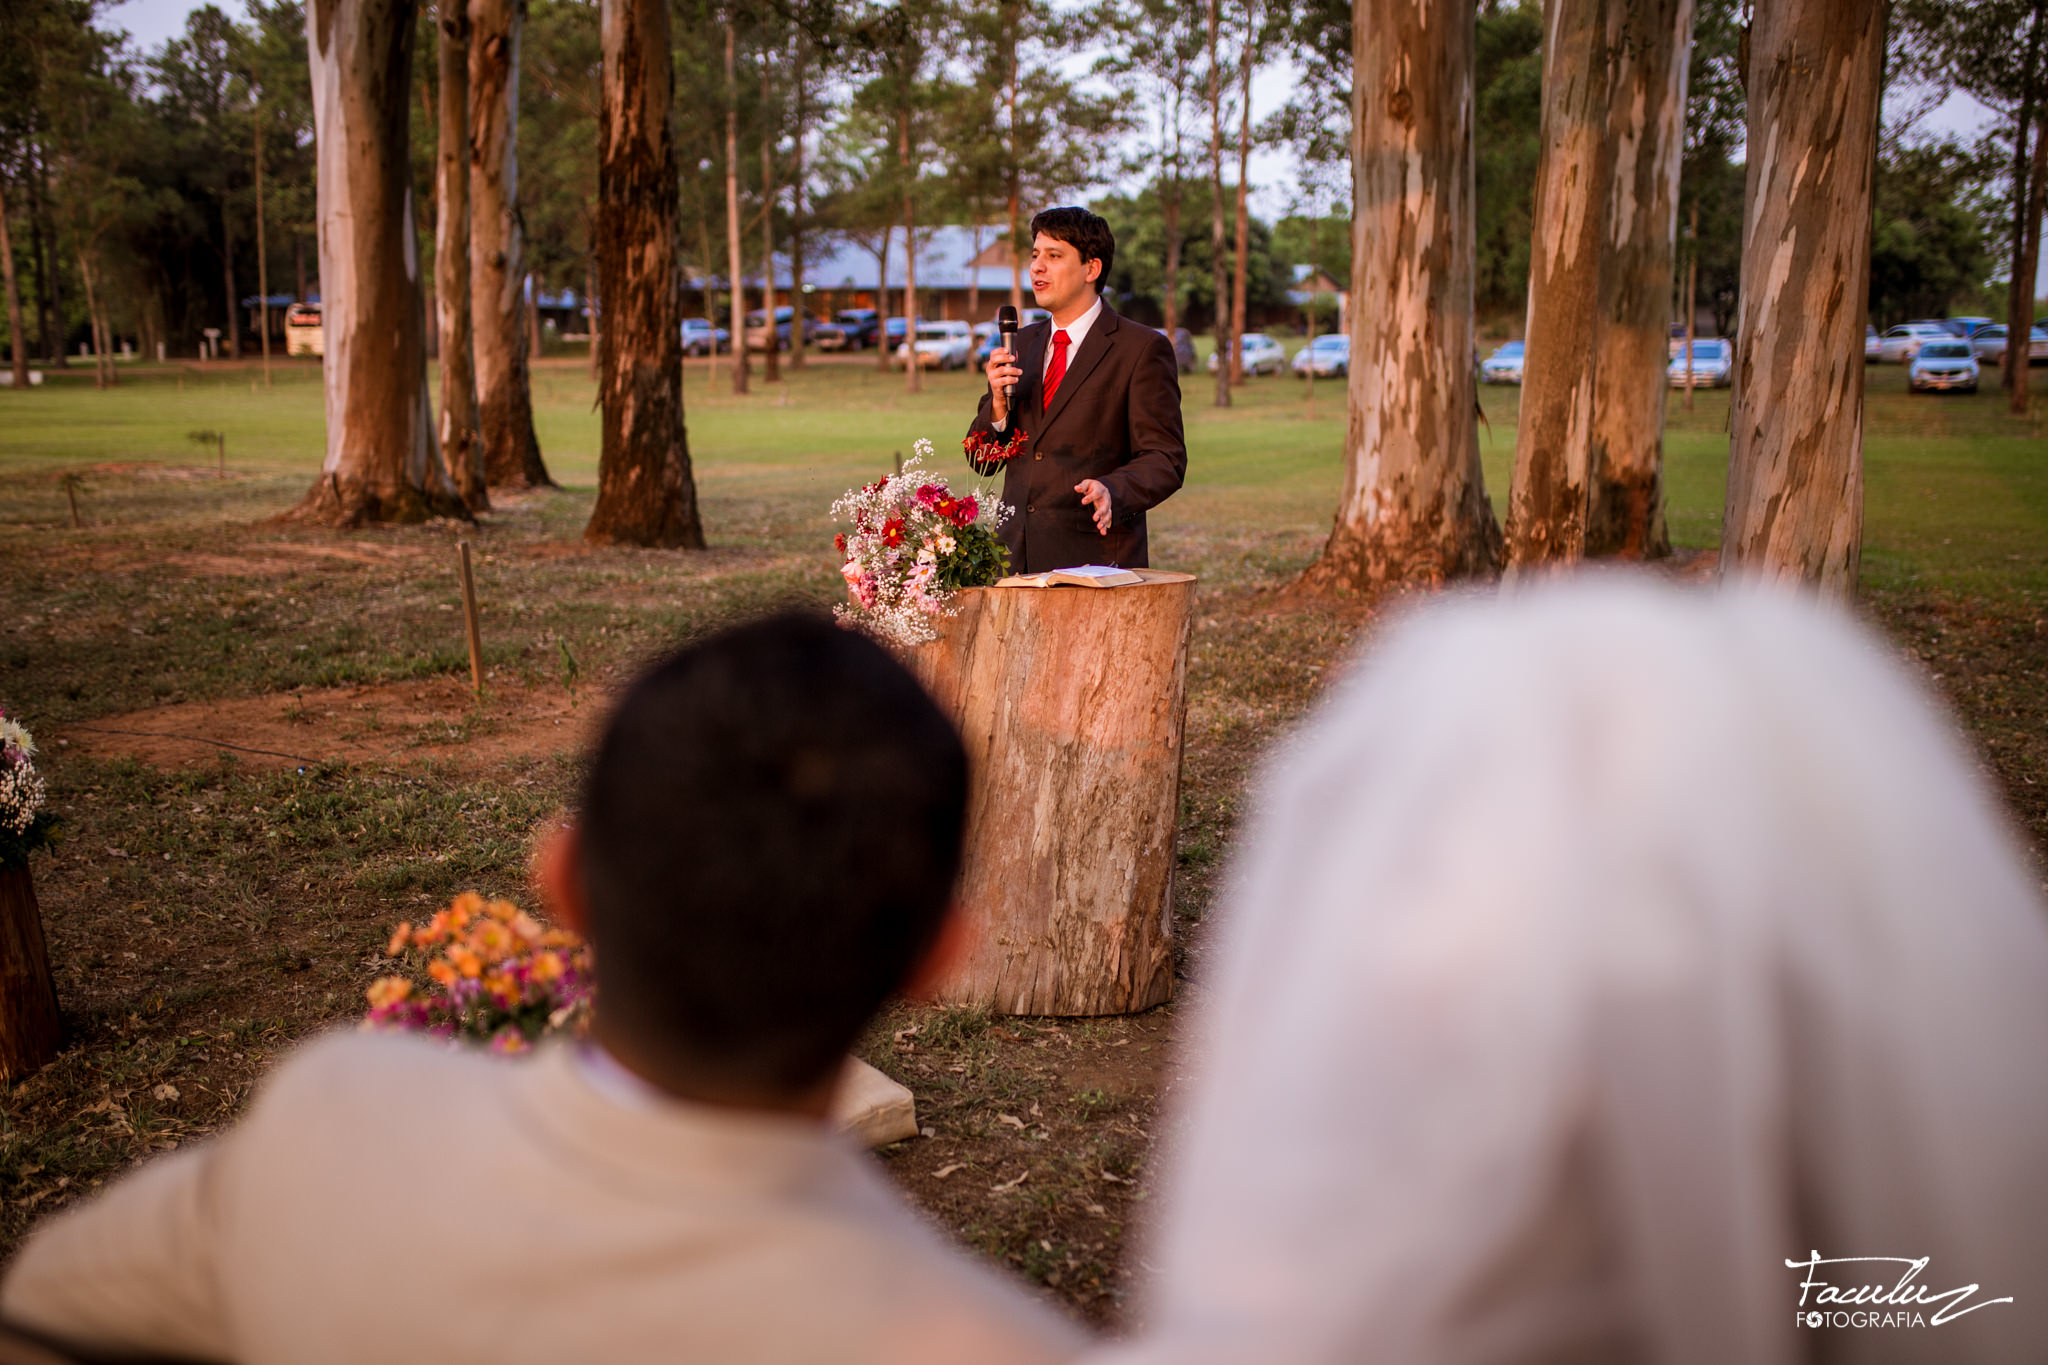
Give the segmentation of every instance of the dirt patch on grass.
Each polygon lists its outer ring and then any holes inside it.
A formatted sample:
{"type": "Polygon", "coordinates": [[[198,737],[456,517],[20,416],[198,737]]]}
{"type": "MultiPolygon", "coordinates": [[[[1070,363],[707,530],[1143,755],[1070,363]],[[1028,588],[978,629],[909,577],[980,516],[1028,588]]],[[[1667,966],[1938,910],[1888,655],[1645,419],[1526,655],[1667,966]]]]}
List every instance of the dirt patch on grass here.
{"type": "Polygon", "coordinates": [[[464,679],[450,677],[395,684],[307,690],[225,700],[174,704],[59,726],[52,737],[61,748],[101,760],[128,758],[164,770],[213,768],[227,754],[251,769],[291,768],[329,763],[395,765],[433,760],[463,767],[492,767],[516,759],[578,751],[589,743],[604,712],[605,695],[586,687],[574,693],[553,685],[519,686],[490,691],[479,705],[464,679]]]}

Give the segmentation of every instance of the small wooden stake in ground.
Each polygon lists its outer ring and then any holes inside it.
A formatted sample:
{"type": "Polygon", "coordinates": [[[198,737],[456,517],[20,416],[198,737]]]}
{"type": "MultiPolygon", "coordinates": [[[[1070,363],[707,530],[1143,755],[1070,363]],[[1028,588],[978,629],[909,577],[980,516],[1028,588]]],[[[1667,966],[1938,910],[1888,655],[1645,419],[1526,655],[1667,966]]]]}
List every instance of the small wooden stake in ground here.
{"type": "Polygon", "coordinates": [[[78,480],[76,474],[67,473],[63,480],[69,506],[72,529],[82,529],[82,524],[77,504],[76,489],[78,480]]]}
{"type": "Polygon", "coordinates": [[[43,929],[28,866],[0,867],[0,1081],[14,1081],[33,1073],[55,1057],[61,1041],[61,1026],[43,929]]]}
{"type": "Polygon", "coordinates": [[[469,542],[463,540],[459,545],[460,577],[474,695],[480,699],[484,693],[479,619],[473,577],[469,542]]]}

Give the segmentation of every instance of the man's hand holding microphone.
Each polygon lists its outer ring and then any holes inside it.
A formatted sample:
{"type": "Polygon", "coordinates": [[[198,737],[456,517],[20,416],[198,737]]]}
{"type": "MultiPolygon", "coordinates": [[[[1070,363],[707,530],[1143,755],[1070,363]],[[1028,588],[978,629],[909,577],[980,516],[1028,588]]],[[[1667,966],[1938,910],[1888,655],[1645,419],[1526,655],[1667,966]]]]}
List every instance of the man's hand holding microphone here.
{"type": "Polygon", "coordinates": [[[1013,305],[1004,305],[999,309],[997,323],[1000,343],[991,353],[986,369],[991,391],[991,421],[996,424],[1006,424],[1009,414],[1009,407],[1015,385],[1022,373],[1016,362],[1016,336],[1018,328],[1018,313],[1013,305]]]}

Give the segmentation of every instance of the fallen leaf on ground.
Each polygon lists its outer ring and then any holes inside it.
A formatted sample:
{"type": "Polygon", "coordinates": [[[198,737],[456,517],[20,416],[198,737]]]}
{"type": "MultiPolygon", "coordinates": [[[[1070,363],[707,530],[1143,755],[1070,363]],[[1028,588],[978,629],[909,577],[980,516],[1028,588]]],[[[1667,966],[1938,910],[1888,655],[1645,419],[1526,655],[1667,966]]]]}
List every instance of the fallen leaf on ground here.
{"type": "Polygon", "coordinates": [[[933,1175],[934,1179],[943,1180],[964,1167],[966,1163],[952,1163],[938,1169],[933,1175]]]}
{"type": "Polygon", "coordinates": [[[990,1187],[991,1192],[1004,1192],[1019,1186],[1028,1178],[1029,1168],[1022,1172],[1013,1179],[990,1187]]]}
{"type": "Polygon", "coordinates": [[[1007,1114],[998,1114],[998,1122],[1020,1129],[1025,1126],[1023,1120],[1015,1116],[1007,1114]]]}

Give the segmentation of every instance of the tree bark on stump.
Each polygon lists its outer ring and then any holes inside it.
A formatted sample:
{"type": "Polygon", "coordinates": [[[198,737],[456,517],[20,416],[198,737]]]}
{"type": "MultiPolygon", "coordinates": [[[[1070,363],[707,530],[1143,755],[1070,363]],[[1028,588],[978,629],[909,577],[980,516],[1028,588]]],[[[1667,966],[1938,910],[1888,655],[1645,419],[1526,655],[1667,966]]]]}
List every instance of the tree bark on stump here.
{"type": "Polygon", "coordinates": [[[598,498],[584,537],[590,542],[700,549],[704,547],[684,420],[676,241],[678,188],[671,114],[673,77],[667,0],[603,0],[600,16],[604,88],[599,125],[598,295],[605,303],[600,339],[602,430],[598,498]]]}
{"type": "Polygon", "coordinates": [[[1459,0],[1360,0],[1354,9],[1352,299],[1346,320],[1353,353],[1348,376],[1347,478],[1330,539],[1301,582],[1311,590],[1359,591],[1400,583],[1436,585],[1453,578],[1498,572],[1502,538],[1485,493],[1479,455],[1474,367],[1475,173],[1472,143],[1475,22],[1472,6],[1459,0]]]}
{"type": "Polygon", "coordinates": [[[1606,124],[1612,158],[1598,336],[1586,554],[1647,560],[1671,553],[1663,506],[1662,433],[1669,383],[1669,346],[1680,168],[1682,159],[1693,14],[1693,0],[1638,0],[1613,7],[1609,17],[1610,82],[1606,124]]]}
{"type": "Polygon", "coordinates": [[[61,1024],[48,957],[46,942],[29,867],[23,866],[0,868],[0,1081],[15,1081],[39,1069],[55,1057],[61,1042],[61,1024]]]}
{"type": "Polygon", "coordinates": [[[1884,0],[1763,0],[1754,11],[1747,64],[1748,152],[1730,467],[1723,525],[1722,572],[1801,582],[1838,599],[1853,595],[1859,569],[1862,499],[1863,336],[1867,311],[1872,200],[1885,12],[1884,0]]]}
{"type": "Polygon", "coordinates": [[[518,216],[516,134],[521,37],[525,0],[469,0],[470,42],[471,235],[471,292],[473,339],[482,459],[486,481],[493,486],[524,488],[553,486],[539,448],[532,413],[525,306],[522,227],[518,216]]]}
{"type": "Polygon", "coordinates": [[[1148,584],[1107,590],[996,588],[964,591],[939,640],[913,651],[909,664],[963,733],[973,774],[959,900],[971,946],[934,991],[945,1002],[1011,1014],[1094,1015],[1137,1012],[1172,996],[1171,906],[1184,720],[1184,686],[1195,582],[1191,576],[1144,570],[1148,584]]]}
{"type": "Polygon", "coordinates": [[[323,330],[326,455],[318,482],[286,517],[339,526],[469,515],[435,449],[426,378],[425,320],[411,198],[408,127],[416,0],[309,0],[306,19],[316,137],[318,230],[323,330]]]}
{"type": "Polygon", "coordinates": [[[442,460],[456,489],[472,512],[488,509],[489,502],[481,456],[470,295],[470,143],[468,126],[470,29],[465,0],[438,0],[438,115],[436,257],[436,298],[441,406],[439,440],[442,460]]]}
{"type": "Polygon", "coordinates": [[[1597,349],[1601,312],[1601,249],[1608,203],[1606,0],[1546,0],[1539,169],[1534,202],[1524,371],[1506,533],[1507,554],[1512,567],[1578,559],[1584,554],[1591,483],[1597,349]]]}

